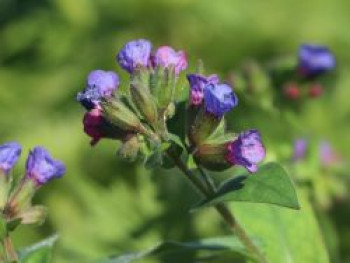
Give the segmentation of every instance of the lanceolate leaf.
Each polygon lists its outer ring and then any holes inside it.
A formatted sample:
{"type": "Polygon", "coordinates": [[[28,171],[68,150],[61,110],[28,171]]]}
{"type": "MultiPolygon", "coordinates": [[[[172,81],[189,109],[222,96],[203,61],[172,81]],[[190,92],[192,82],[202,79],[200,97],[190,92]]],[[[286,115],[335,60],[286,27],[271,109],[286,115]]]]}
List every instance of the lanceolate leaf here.
{"type": "Polygon", "coordinates": [[[47,263],[51,262],[52,250],[54,244],[57,240],[58,239],[58,235],[54,235],[29,247],[22,249],[19,253],[20,262],[25,263],[47,263]]]}
{"type": "Polygon", "coordinates": [[[273,204],[294,209],[299,209],[298,201],[294,185],[286,172],[282,167],[282,166],[276,163],[269,163],[260,167],[258,172],[254,174],[238,176],[225,182],[212,197],[202,201],[197,207],[214,205],[221,202],[234,201],[240,201],[258,203],[266,203],[273,204]]]}
{"type": "Polygon", "coordinates": [[[249,256],[245,248],[240,242],[237,237],[233,236],[229,236],[225,237],[219,237],[207,239],[202,240],[194,242],[174,242],[170,241],[162,243],[150,249],[143,251],[132,253],[125,254],[107,259],[97,261],[96,263],[130,263],[135,261],[140,262],[144,261],[136,261],[142,259],[144,260],[149,257],[164,256],[175,256],[178,254],[182,255],[191,252],[206,252],[208,257],[213,257],[213,261],[209,262],[215,262],[215,258],[218,258],[223,252],[225,255],[225,259],[230,258],[232,259],[237,258],[238,255],[246,257],[250,257],[249,256]]]}

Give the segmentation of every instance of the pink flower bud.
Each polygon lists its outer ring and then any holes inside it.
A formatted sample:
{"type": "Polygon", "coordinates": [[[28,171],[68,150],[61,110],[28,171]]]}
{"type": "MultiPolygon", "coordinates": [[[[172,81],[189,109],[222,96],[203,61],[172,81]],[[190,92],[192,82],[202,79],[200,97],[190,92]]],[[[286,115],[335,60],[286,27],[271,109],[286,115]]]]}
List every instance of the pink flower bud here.
{"type": "Polygon", "coordinates": [[[180,72],[186,69],[188,64],[187,61],[186,55],[184,51],[179,51],[177,52],[172,48],[168,46],[160,46],[152,57],[152,62],[154,67],[160,66],[161,67],[167,68],[172,65],[174,66],[176,75],[179,75],[180,72]]]}

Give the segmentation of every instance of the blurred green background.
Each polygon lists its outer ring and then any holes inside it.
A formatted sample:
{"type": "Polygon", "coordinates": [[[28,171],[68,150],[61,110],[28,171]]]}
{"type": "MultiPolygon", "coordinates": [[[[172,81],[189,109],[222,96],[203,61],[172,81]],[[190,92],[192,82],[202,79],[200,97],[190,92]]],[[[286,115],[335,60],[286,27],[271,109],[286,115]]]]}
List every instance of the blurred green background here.
{"type": "MultiPolygon", "coordinates": [[[[67,164],[67,175],[61,180],[57,180],[42,188],[36,198],[36,202],[46,204],[49,208],[49,217],[43,227],[21,227],[14,236],[16,247],[22,247],[56,232],[60,233],[60,240],[55,253],[55,262],[83,262],[109,254],[147,248],[162,240],[191,240],[228,233],[215,214],[208,208],[191,215],[188,210],[198,198],[189,185],[174,170],[166,171],[162,170],[148,171],[138,164],[125,162],[116,157],[117,144],[106,140],[91,149],[88,137],[82,132],[82,118],[84,110],[75,101],[75,94],[84,88],[85,78],[89,71],[96,68],[116,70],[126,82],[128,76],[115,64],[115,55],[125,42],[138,38],[149,38],[155,46],[165,44],[186,50],[192,70],[199,58],[204,60],[208,72],[217,72],[223,77],[236,68],[246,59],[252,57],[263,62],[274,56],[296,52],[299,44],[307,42],[327,44],[336,55],[338,63],[337,81],[330,95],[311,103],[297,121],[301,127],[315,138],[327,138],[344,157],[350,156],[350,87],[350,33],[348,27],[350,23],[350,2],[346,0],[269,1],[155,0],[73,0],[0,0],[0,142],[15,140],[24,145],[25,151],[36,145],[43,145],[67,164]]],[[[299,130],[290,130],[280,118],[272,119],[255,109],[246,109],[242,102],[242,108],[231,116],[229,125],[237,130],[242,128],[255,127],[261,129],[270,159],[282,159],[290,154],[293,138],[302,135],[299,130]]],[[[340,256],[334,256],[334,262],[350,262],[350,203],[347,199],[333,203],[328,214],[338,232],[340,256]]],[[[21,174],[25,159],[24,155],[14,171],[21,174]]],[[[164,262],[180,262],[175,259],[164,262]]]]}

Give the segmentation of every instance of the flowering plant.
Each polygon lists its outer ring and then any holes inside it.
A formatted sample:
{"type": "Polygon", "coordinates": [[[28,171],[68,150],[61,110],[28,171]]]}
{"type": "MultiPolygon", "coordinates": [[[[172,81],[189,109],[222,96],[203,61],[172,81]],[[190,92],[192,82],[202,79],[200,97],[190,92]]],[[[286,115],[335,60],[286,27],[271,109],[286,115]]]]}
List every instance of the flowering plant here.
{"type": "Polygon", "coordinates": [[[167,168],[177,167],[204,198],[194,207],[213,206],[228,225],[244,248],[242,254],[259,262],[267,262],[263,250],[245,231],[224,202],[231,201],[239,201],[274,204],[295,209],[299,209],[296,193],[292,183],[283,168],[278,163],[269,163],[258,167],[265,158],[266,152],[260,132],[256,128],[239,133],[227,132],[224,117],[238,105],[238,98],[232,86],[221,81],[217,75],[206,76],[201,66],[197,72],[187,75],[189,86],[187,98],[183,101],[179,100],[179,94],[184,88],[179,85],[179,80],[188,63],[185,52],[176,50],[166,45],[152,51],[152,45],[148,40],[141,39],[128,42],[117,55],[116,59],[120,66],[130,74],[129,88],[123,91],[119,87],[120,83],[118,75],[112,71],[94,70],[88,76],[85,89],[77,94],[77,99],[87,111],[83,121],[85,133],[91,137],[91,145],[95,145],[102,139],[120,140],[122,144],[118,152],[121,156],[130,160],[142,160],[148,169],[160,166],[167,168]],[[249,174],[230,178],[218,186],[212,172],[219,172],[238,166],[245,168],[249,174]],[[177,122],[176,128],[171,127],[170,122],[177,122]]]}
{"type": "MultiPolygon", "coordinates": [[[[21,145],[15,142],[10,142],[0,145],[0,233],[0,237],[2,248],[2,253],[0,253],[0,262],[17,262],[19,259],[11,241],[10,234],[13,231],[21,224],[42,224],[46,216],[46,207],[32,204],[32,199],[34,195],[39,188],[55,178],[60,178],[65,172],[65,165],[60,161],[53,159],[50,154],[45,148],[38,146],[31,150],[27,158],[25,169],[25,174],[19,180],[15,181],[11,173],[12,168],[16,163],[21,155],[22,149],[21,145]]],[[[24,255],[21,260],[25,258],[24,255]]]]}

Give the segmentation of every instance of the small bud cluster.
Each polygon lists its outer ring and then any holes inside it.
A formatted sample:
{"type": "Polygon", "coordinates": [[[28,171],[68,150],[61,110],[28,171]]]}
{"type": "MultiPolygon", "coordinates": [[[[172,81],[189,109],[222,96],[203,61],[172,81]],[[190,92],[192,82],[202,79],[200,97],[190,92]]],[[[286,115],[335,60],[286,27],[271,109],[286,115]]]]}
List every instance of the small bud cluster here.
{"type": "Polygon", "coordinates": [[[298,100],[307,97],[312,98],[316,98],[322,95],[324,91],[324,87],[319,80],[325,75],[335,69],[336,65],[335,57],[332,53],[327,47],[318,45],[309,44],[305,44],[300,46],[298,54],[298,64],[296,69],[298,78],[301,78],[301,80],[297,79],[296,81],[289,82],[284,85],[283,90],[285,97],[291,100],[298,100]]]}
{"type": "Polygon", "coordinates": [[[15,183],[10,172],[20,157],[22,150],[22,146],[15,142],[11,142],[0,145],[0,216],[5,219],[8,224],[16,220],[16,225],[21,224],[26,224],[39,223],[43,221],[46,215],[44,206],[31,206],[32,198],[37,190],[43,185],[55,178],[60,178],[65,172],[65,165],[60,161],[53,159],[50,154],[45,148],[38,146],[29,152],[26,163],[24,176],[15,183]]]}
{"type": "MultiPolygon", "coordinates": [[[[118,152],[124,157],[133,159],[138,155],[147,155],[147,152],[161,152],[173,143],[174,134],[168,131],[167,120],[177,114],[176,107],[177,84],[181,74],[187,67],[188,63],[184,52],[175,50],[168,46],[161,46],[153,52],[151,43],[143,39],[128,42],[117,55],[116,59],[120,66],[130,74],[130,85],[126,92],[122,93],[118,88],[119,84],[119,78],[115,73],[108,71],[96,70],[90,73],[85,90],[77,95],[77,99],[88,111],[84,118],[84,131],[92,138],[91,145],[95,144],[102,138],[107,138],[121,140],[123,144],[118,152]]],[[[265,151],[259,132],[255,130],[249,130],[237,136],[225,133],[224,115],[230,112],[238,103],[238,99],[232,87],[225,83],[221,83],[219,77],[215,74],[206,76],[201,73],[186,74],[190,88],[186,116],[181,116],[187,119],[187,139],[183,140],[180,144],[194,156],[197,163],[209,169],[225,169],[235,165],[241,165],[251,172],[257,171],[257,164],[265,158],[265,151]]]]}

